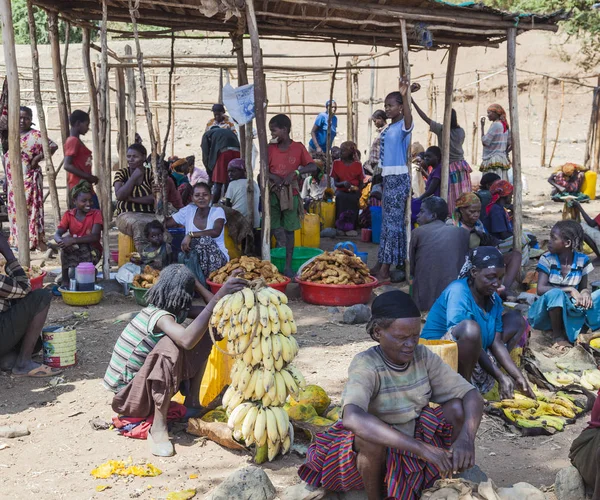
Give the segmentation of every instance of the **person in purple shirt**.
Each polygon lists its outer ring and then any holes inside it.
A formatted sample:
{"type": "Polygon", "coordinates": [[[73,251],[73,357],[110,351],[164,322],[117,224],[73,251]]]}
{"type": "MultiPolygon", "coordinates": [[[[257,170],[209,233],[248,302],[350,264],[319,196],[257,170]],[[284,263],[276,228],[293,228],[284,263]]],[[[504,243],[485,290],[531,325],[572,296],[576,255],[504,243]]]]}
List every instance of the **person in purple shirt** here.
{"type": "Polygon", "coordinates": [[[432,196],[440,197],[441,179],[441,169],[442,171],[441,158],[442,154],[440,148],[436,146],[431,146],[426,150],[423,163],[421,167],[421,174],[427,178],[425,186],[425,190],[423,194],[417,198],[412,198],[411,209],[411,218],[413,226],[417,221],[417,217],[420,211],[422,201],[432,196]],[[432,169],[428,174],[427,169],[432,166],[432,169]]]}

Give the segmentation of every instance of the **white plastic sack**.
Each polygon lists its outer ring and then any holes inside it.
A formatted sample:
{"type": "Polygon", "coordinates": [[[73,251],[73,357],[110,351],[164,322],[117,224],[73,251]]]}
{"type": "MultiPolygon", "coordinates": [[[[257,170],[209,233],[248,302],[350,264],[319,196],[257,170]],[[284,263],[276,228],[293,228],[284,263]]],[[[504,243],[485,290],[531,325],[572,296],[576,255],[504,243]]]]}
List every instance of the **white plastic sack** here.
{"type": "Polygon", "coordinates": [[[254,84],[250,84],[235,88],[228,83],[223,88],[223,103],[227,110],[229,115],[234,121],[240,125],[244,125],[254,119],[255,115],[254,88],[254,84]]]}
{"type": "Polygon", "coordinates": [[[132,283],[134,276],[141,273],[141,267],[135,264],[131,263],[127,263],[122,266],[118,271],[116,275],[116,279],[119,283],[123,284],[127,283],[128,284],[132,283]]]}

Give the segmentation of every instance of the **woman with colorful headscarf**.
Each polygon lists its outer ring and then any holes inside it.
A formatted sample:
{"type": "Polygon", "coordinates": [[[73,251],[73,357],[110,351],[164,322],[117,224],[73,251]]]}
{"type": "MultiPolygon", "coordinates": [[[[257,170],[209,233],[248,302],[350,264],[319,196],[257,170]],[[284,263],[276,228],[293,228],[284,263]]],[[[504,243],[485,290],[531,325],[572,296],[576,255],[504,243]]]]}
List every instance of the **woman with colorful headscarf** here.
{"type": "Polygon", "coordinates": [[[582,185],[584,180],[584,175],[585,167],[572,163],[566,163],[552,174],[548,180],[548,181],[553,187],[552,196],[559,195],[574,195],[576,196],[580,194],[582,185]]]}
{"type": "Polygon", "coordinates": [[[502,300],[496,291],[501,287],[505,272],[504,259],[499,250],[493,247],[480,247],[471,251],[457,280],[449,285],[435,303],[430,311],[425,325],[421,333],[422,338],[430,340],[442,339],[456,342],[458,347],[458,372],[484,394],[490,391],[497,381],[502,399],[513,397],[515,388],[533,397],[532,391],[523,375],[508,353],[524,339],[528,324],[518,312],[514,311],[503,314],[502,300]]]}
{"type": "Polygon", "coordinates": [[[504,109],[498,104],[492,104],[487,111],[488,120],[492,123],[487,133],[485,133],[485,118],[481,118],[481,135],[483,148],[482,157],[482,162],[480,168],[480,172],[493,172],[500,176],[500,179],[509,180],[508,172],[510,169],[510,162],[508,158],[508,154],[512,147],[509,127],[504,109]]]}

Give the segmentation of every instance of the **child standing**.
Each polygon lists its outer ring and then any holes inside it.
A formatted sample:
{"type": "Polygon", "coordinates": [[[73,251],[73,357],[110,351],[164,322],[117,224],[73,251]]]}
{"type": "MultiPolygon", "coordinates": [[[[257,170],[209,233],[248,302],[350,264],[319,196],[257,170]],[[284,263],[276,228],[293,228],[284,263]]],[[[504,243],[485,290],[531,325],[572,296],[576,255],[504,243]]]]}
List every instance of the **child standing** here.
{"type": "Polygon", "coordinates": [[[291,266],[294,246],[294,232],[302,226],[300,220],[303,208],[300,201],[299,180],[301,175],[317,173],[317,166],[302,143],[292,141],[290,137],[291,121],[287,115],[280,114],[273,117],[269,123],[272,140],[268,150],[269,162],[270,201],[271,215],[271,229],[277,241],[277,247],[286,247],[286,261],[284,274],[293,279],[294,273],[291,266]]]}
{"type": "Polygon", "coordinates": [[[164,237],[164,228],[162,223],[156,220],[150,222],[145,226],[144,233],[147,242],[143,247],[139,255],[132,255],[131,260],[132,263],[143,266],[148,265],[157,270],[161,270],[171,263],[171,245],[165,242],[164,237]]]}
{"type": "Polygon", "coordinates": [[[574,343],[583,326],[587,325],[592,331],[600,328],[600,291],[590,293],[588,286],[588,275],[594,270],[589,258],[579,251],[583,238],[583,230],[576,221],[566,220],[556,223],[551,232],[548,247],[549,251],[542,255],[537,266],[538,276],[537,292],[540,297],[529,310],[529,322],[533,328],[541,330],[552,330],[554,337],[560,340],[567,336],[568,342],[563,340],[557,341],[557,347],[568,346],[574,343]]]}
{"type": "Polygon", "coordinates": [[[70,277],[69,272],[73,273],[78,264],[85,262],[92,262],[95,266],[100,260],[102,255],[101,236],[103,221],[101,211],[93,208],[93,193],[91,185],[82,179],[71,191],[71,198],[75,207],[65,213],[53,237],[61,251],[62,279],[62,285],[67,287],[70,277]]]}
{"type": "MultiPolygon", "coordinates": [[[[68,173],[68,188],[69,192],[82,180],[86,181],[90,184],[97,184],[99,180],[96,176],[92,175],[92,153],[80,139],[80,135],[84,135],[89,131],[90,119],[88,113],[80,110],[74,110],[70,117],[70,136],[65,143],[64,148],[64,165],[65,169],[68,173]]],[[[97,196],[92,192],[93,209],[100,209],[97,196]]],[[[74,202],[71,200],[71,207],[74,202]]]]}

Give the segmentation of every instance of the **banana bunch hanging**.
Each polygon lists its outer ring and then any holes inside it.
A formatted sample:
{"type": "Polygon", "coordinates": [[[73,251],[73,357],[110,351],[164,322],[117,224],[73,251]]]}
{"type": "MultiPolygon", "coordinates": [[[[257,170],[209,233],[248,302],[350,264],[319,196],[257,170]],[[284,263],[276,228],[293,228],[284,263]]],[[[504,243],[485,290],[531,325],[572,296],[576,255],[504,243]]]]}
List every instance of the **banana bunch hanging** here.
{"type": "Polygon", "coordinates": [[[272,461],[279,453],[286,454],[293,444],[293,429],[286,411],[282,408],[289,395],[296,396],[306,384],[303,376],[299,370],[290,364],[299,352],[298,344],[293,335],[298,331],[286,295],[265,285],[263,280],[251,281],[247,288],[222,298],[215,307],[210,321],[211,335],[214,328],[227,342],[227,352],[236,358],[231,373],[231,383],[223,397],[223,404],[229,416],[228,425],[233,431],[233,437],[249,446],[255,444],[257,448],[267,447],[268,460],[272,461]]]}

